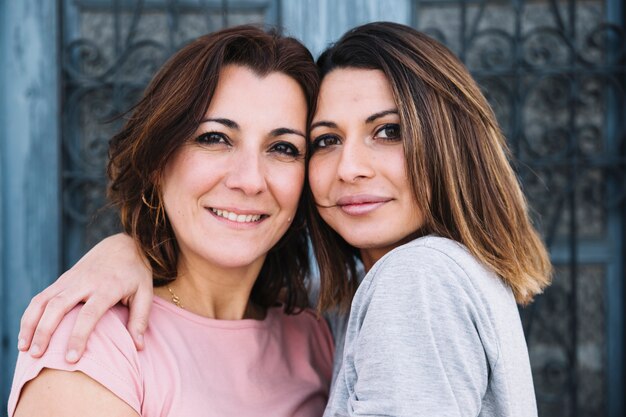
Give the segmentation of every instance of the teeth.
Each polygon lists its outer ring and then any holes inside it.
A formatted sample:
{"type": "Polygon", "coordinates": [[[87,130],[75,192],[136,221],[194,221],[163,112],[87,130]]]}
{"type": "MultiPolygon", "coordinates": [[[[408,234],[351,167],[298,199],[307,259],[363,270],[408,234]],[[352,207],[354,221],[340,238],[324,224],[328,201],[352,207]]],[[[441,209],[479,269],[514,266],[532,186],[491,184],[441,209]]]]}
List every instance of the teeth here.
{"type": "Polygon", "coordinates": [[[217,216],[225,218],[231,221],[234,221],[240,223],[245,223],[256,222],[260,220],[262,216],[261,214],[255,215],[250,215],[238,214],[224,210],[211,208],[211,211],[217,215],[217,216]]]}

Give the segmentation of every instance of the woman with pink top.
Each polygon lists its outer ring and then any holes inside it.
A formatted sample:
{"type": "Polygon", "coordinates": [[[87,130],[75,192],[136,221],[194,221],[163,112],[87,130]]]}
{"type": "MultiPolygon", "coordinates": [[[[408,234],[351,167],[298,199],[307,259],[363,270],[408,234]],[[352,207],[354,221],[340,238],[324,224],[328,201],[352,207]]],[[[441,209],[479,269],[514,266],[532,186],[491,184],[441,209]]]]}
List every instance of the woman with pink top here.
{"type": "Polygon", "coordinates": [[[119,208],[122,226],[143,258],[149,261],[155,285],[149,327],[139,342],[145,348],[138,352],[125,327],[130,315],[126,307],[119,305],[108,310],[93,332],[85,351],[70,353],[66,362],[66,342],[78,317],[79,308],[66,315],[42,356],[20,353],[9,403],[9,416],[248,416],[257,415],[314,417],[321,415],[327,401],[332,369],[333,341],[326,323],[309,310],[305,281],[308,271],[308,249],[300,201],[305,175],[307,114],[313,108],[320,80],[310,52],[298,41],[251,27],[236,27],[201,37],[181,49],[159,71],[121,130],[111,141],[109,168],[111,201],[119,208]]]}

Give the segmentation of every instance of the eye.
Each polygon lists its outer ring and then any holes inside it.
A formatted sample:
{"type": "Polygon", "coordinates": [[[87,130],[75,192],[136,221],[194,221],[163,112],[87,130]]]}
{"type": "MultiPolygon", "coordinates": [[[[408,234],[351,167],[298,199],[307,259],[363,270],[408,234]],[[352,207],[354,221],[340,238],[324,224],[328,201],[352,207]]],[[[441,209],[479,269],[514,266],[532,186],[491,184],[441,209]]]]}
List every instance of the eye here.
{"type": "Polygon", "coordinates": [[[375,138],[384,140],[389,141],[396,141],[401,139],[401,133],[399,124],[385,124],[375,132],[375,138]]]}
{"type": "Polygon", "coordinates": [[[220,144],[229,145],[230,143],[227,136],[225,134],[218,132],[208,132],[200,135],[194,140],[198,143],[205,145],[211,145],[220,144]]]}
{"type": "Polygon", "coordinates": [[[292,157],[298,157],[301,153],[299,149],[293,144],[289,142],[279,142],[272,145],[269,152],[275,152],[284,155],[292,157]]]}
{"type": "Polygon", "coordinates": [[[318,149],[323,149],[332,146],[340,144],[339,137],[328,134],[319,136],[313,140],[311,146],[314,151],[318,149]]]}

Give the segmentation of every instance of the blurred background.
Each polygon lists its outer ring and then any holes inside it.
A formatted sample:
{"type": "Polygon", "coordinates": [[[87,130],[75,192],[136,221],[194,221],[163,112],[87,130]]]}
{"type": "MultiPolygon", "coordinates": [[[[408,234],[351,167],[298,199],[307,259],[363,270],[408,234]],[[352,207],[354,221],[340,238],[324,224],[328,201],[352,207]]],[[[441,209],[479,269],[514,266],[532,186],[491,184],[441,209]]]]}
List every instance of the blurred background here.
{"type": "Polygon", "coordinates": [[[550,249],[557,272],[552,286],[529,307],[521,309],[532,365],[540,416],[624,416],[624,351],[626,195],[625,103],[626,65],[625,9],[622,0],[121,0],[0,0],[0,405],[4,416],[15,360],[19,319],[31,296],[46,286],[99,240],[117,230],[116,214],[106,208],[104,171],[108,140],[120,123],[104,123],[134,103],[157,68],[185,42],[203,33],[242,23],[269,23],[302,40],[315,55],[349,28],[368,21],[387,20],[411,25],[444,42],[463,59],[491,102],[516,157],[515,166],[532,206],[534,219],[550,249]]]}

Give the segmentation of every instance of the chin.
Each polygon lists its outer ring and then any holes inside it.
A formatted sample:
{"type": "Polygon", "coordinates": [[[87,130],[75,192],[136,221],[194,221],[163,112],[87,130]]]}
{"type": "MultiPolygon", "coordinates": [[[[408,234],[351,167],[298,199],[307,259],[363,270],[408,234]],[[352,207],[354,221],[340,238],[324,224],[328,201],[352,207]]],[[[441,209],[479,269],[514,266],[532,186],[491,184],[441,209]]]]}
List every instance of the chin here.
{"type": "Polygon", "coordinates": [[[380,235],[372,236],[357,235],[353,233],[349,238],[344,238],[350,245],[360,250],[381,250],[388,251],[411,240],[411,237],[405,236],[381,237],[380,235]]]}
{"type": "Polygon", "coordinates": [[[375,249],[386,246],[383,243],[376,239],[369,239],[362,236],[350,236],[352,237],[344,238],[345,241],[352,246],[358,249],[375,249]]]}
{"type": "Polygon", "coordinates": [[[261,258],[264,258],[265,254],[261,254],[257,251],[244,252],[235,250],[230,250],[229,248],[225,248],[217,252],[208,253],[200,251],[196,252],[197,259],[201,262],[205,262],[220,268],[229,269],[243,268],[251,266],[261,258]]]}

